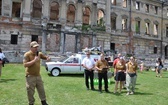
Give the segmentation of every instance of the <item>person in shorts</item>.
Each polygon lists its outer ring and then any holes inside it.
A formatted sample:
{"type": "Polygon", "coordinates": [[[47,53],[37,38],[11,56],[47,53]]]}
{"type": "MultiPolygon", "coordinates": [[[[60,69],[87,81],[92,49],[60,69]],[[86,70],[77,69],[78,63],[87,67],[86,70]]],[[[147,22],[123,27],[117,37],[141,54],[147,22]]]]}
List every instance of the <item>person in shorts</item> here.
{"type": "Polygon", "coordinates": [[[119,57],[119,59],[117,63],[116,64],[114,73],[115,79],[115,86],[114,93],[116,93],[118,88],[118,84],[120,83],[119,93],[121,93],[122,87],[124,83],[125,79],[125,75],[126,67],[125,62],[123,58],[124,57],[119,57]]]}

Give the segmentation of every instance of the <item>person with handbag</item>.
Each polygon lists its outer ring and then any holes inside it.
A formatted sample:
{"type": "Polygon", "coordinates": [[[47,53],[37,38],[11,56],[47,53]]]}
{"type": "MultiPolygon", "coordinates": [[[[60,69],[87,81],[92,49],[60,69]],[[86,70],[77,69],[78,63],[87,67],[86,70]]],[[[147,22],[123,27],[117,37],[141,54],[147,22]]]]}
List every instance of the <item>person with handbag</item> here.
{"type": "Polygon", "coordinates": [[[126,70],[126,80],[127,94],[126,95],[134,94],[135,92],[135,88],[137,76],[137,72],[138,66],[137,62],[135,61],[135,57],[131,56],[129,62],[127,63],[126,70]]]}

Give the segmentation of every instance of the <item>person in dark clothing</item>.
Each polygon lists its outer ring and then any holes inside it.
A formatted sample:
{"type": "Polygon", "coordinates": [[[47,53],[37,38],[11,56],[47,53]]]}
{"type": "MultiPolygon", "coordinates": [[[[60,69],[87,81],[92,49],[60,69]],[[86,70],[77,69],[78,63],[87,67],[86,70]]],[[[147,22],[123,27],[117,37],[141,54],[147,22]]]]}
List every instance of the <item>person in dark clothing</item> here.
{"type": "Polygon", "coordinates": [[[102,79],[104,79],[104,82],[105,86],[104,87],[106,92],[109,93],[108,86],[108,79],[107,74],[109,67],[108,63],[105,59],[103,52],[100,56],[100,59],[96,62],[95,67],[98,71],[98,75],[99,85],[99,92],[102,93],[102,79]]]}
{"type": "Polygon", "coordinates": [[[157,62],[156,63],[156,77],[162,77],[162,72],[163,64],[161,58],[158,58],[157,62]]]}
{"type": "Polygon", "coordinates": [[[93,81],[94,77],[94,71],[95,63],[94,59],[90,57],[90,51],[87,51],[86,53],[86,57],[83,59],[82,64],[85,69],[85,84],[88,91],[89,89],[89,77],[90,79],[91,90],[95,90],[93,81]]]}

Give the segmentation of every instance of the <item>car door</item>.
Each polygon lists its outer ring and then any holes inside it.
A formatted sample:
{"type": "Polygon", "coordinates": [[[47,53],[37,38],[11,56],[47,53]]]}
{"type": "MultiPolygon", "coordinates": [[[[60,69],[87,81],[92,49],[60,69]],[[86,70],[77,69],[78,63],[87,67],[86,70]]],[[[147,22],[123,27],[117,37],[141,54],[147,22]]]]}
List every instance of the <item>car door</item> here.
{"type": "Polygon", "coordinates": [[[71,57],[66,61],[65,62],[64,67],[64,71],[62,72],[69,73],[77,73],[81,72],[80,67],[80,65],[81,67],[80,62],[78,57],[71,57]]]}

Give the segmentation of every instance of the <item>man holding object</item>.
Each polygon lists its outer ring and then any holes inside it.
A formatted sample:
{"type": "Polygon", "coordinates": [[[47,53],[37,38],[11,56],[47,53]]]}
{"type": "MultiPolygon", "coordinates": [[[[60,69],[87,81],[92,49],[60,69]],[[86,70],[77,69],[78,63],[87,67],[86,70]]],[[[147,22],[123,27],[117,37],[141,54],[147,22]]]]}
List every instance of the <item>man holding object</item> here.
{"type": "Polygon", "coordinates": [[[103,52],[100,56],[100,58],[96,63],[95,67],[98,71],[99,85],[99,90],[101,94],[102,92],[102,79],[104,79],[105,89],[106,92],[109,93],[108,86],[108,79],[107,74],[109,67],[108,63],[105,59],[103,52]]]}
{"type": "Polygon", "coordinates": [[[26,76],[26,83],[27,93],[29,104],[30,105],[34,105],[35,100],[34,98],[35,88],[37,89],[39,96],[41,100],[42,105],[48,105],[46,101],[46,97],[45,93],[42,79],[40,75],[40,59],[49,60],[51,59],[40,52],[38,52],[38,50],[39,44],[35,41],[34,41],[30,43],[30,50],[24,54],[23,64],[25,68],[26,76]]]}
{"type": "Polygon", "coordinates": [[[85,72],[85,84],[88,91],[89,89],[89,77],[90,79],[90,84],[91,90],[95,90],[93,82],[94,76],[94,69],[95,63],[94,59],[90,57],[90,51],[87,51],[86,53],[86,57],[83,59],[82,64],[85,69],[84,74],[85,72]]]}

